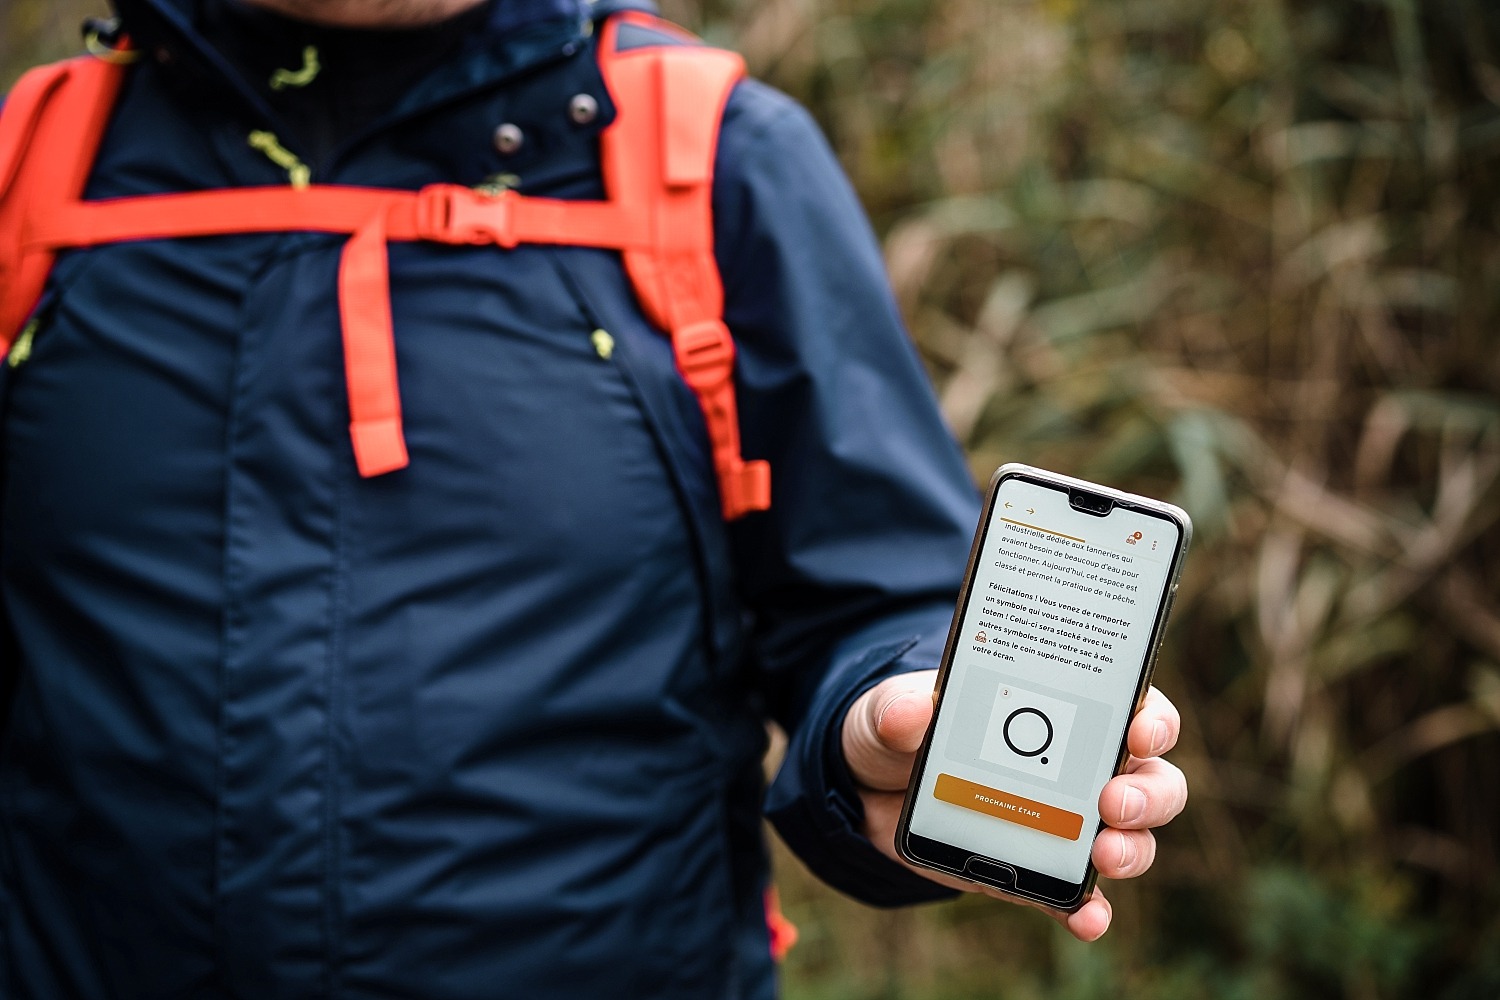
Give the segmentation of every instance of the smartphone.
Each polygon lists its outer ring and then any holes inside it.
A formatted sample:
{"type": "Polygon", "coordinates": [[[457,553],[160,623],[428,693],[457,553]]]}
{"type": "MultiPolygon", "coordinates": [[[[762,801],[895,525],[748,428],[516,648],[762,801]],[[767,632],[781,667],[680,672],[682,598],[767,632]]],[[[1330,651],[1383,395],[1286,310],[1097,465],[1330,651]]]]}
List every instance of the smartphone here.
{"type": "Polygon", "coordinates": [[[907,861],[1063,910],[1077,910],[1093,888],[1092,842],[1102,826],[1097,804],[1103,785],[1125,765],[1127,727],[1145,695],[1192,532],[1189,516],[1177,506],[1031,467],[1012,463],[999,468],[992,479],[941,665],[934,718],[917,757],[897,834],[897,849],[907,861]]]}

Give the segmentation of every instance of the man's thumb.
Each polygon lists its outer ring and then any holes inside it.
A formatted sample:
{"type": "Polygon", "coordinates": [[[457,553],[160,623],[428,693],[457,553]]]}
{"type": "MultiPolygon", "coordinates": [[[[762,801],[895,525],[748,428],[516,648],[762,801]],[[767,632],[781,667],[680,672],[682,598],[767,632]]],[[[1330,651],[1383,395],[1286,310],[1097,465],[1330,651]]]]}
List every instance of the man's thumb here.
{"type": "Polygon", "coordinates": [[[845,720],[842,742],[846,760],[857,782],[868,787],[883,790],[897,790],[905,787],[909,778],[913,755],[920,746],[933,713],[932,695],[935,678],[935,671],[920,671],[890,677],[860,697],[851,708],[845,720]]]}

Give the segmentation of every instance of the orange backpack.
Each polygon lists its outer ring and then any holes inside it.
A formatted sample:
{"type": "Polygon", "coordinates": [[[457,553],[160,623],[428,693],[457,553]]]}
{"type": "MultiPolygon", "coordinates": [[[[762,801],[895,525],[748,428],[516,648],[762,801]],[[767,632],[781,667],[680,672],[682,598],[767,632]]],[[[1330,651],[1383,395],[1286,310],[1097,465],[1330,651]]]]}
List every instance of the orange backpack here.
{"type": "Polygon", "coordinates": [[[441,183],[413,191],[326,185],[237,188],[84,202],[83,192],[125,71],[124,59],[83,57],[32,70],[17,83],[0,114],[0,351],[7,351],[40,300],[57,251],[116,242],[240,233],[307,231],[348,234],[337,279],[353,449],[361,476],[377,476],[407,465],[388,284],[387,244],[392,240],[484,245],[508,249],[527,242],[618,249],[645,315],[671,337],[678,369],[702,405],[726,520],[770,507],[769,465],[742,458],[733,374],[734,345],[723,320],[723,289],[714,254],[711,206],[713,170],[720,122],[730,92],[745,73],[740,56],[693,43],[617,49],[620,24],[633,23],[689,41],[679,30],[649,15],[629,11],[606,20],[599,44],[599,64],[618,116],[599,138],[607,201],[571,201],[482,192],[441,183]]]}

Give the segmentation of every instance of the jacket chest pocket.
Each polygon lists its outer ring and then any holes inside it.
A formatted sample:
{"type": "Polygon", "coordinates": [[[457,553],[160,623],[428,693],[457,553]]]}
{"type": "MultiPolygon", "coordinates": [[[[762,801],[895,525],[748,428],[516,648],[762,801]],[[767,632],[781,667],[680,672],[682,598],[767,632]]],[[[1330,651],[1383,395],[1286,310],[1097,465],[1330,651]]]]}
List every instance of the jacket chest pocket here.
{"type": "Polygon", "coordinates": [[[560,274],[591,321],[610,336],[614,363],[650,425],[692,531],[702,580],[709,601],[710,629],[716,660],[733,663],[741,637],[741,615],[734,591],[730,550],[703,413],[697,399],[677,369],[670,339],[648,322],[642,314],[618,256],[610,252],[581,249],[551,250],[560,274]]]}
{"type": "Polygon", "coordinates": [[[701,511],[718,515],[711,471],[682,444],[668,405],[679,378],[670,365],[670,351],[605,281],[618,262],[603,258],[597,280],[568,266],[574,251],[525,246],[513,251],[396,246],[392,250],[392,302],[409,466],[386,476],[347,481],[342,550],[350,643],[346,670],[361,741],[388,748],[416,738],[413,758],[430,761],[439,775],[472,747],[522,748],[541,719],[560,732],[584,719],[610,719],[631,745],[669,747],[673,731],[695,748],[660,765],[670,773],[711,767],[719,741],[700,706],[720,684],[717,602],[727,601],[728,558],[706,558],[701,511]],[[504,690],[504,704],[530,706],[522,713],[499,712],[492,693],[504,690]]]}
{"type": "MultiPolygon", "coordinates": [[[[575,544],[570,538],[610,521],[618,541],[633,525],[683,521],[685,511],[676,449],[662,434],[661,418],[638,369],[632,329],[600,310],[559,261],[560,254],[548,248],[522,247],[512,251],[407,245],[391,247],[392,300],[399,378],[410,465],[396,474],[368,481],[374,487],[388,477],[392,493],[428,496],[475,491],[514,528],[522,522],[561,556],[575,544]]],[[[610,543],[588,542],[597,559],[609,559],[610,543]]]]}

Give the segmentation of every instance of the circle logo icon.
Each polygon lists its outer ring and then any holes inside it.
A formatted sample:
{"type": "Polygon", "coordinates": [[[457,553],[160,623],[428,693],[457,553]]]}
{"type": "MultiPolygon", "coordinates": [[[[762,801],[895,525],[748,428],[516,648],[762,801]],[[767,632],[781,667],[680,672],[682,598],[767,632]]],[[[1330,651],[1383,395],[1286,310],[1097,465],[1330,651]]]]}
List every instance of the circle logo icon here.
{"type": "MultiPolygon", "coordinates": [[[[1052,745],[1055,732],[1051,721],[1045,713],[1034,707],[1027,706],[1016,709],[1009,714],[1002,727],[1002,738],[1009,749],[1019,756],[1028,758],[1039,757],[1052,745]],[[1040,722],[1042,729],[1038,729],[1036,723],[1027,719],[1016,727],[1017,720],[1029,716],[1040,722]],[[1016,740],[1029,746],[1035,744],[1034,748],[1023,748],[1016,740]],[[1013,727],[1018,731],[1013,735],[1013,727]]],[[[1040,762],[1047,763],[1047,759],[1043,757],[1040,762]]]]}
{"type": "Polygon", "coordinates": [[[1002,677],[997,677],[997,689],[987,718],[983,739],[977,754],[978,760],[1049,782],[1062,781],[1065,762],[1071,759],[1074,724],[1079,708],[1077,703],[1056,695],[1027,690],[1002,677]]]}

